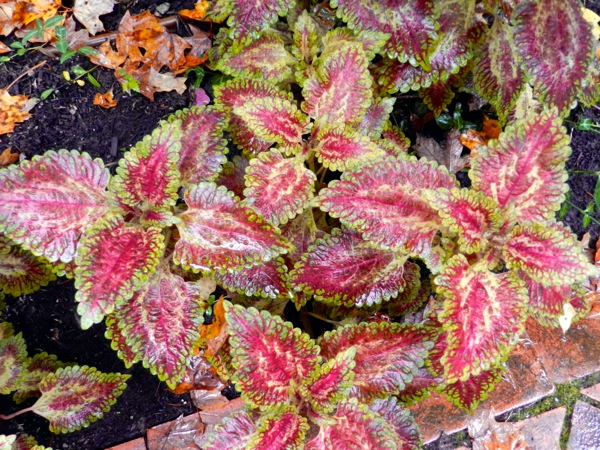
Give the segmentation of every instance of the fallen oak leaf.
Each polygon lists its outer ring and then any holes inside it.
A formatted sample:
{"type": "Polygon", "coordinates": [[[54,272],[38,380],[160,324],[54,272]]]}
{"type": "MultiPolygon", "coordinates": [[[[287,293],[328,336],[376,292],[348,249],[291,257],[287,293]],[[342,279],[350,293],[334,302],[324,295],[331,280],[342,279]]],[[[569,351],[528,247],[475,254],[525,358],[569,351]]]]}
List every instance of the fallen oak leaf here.
{"type": "Polygon", "coordinates": [[[12,148],[8,146],[0,155],[0,168],[3,168],[15,163],[19,160],[19,154],[17,153],[12,153],[12,148]]]}
{"type": "Polygon", "coordinates": [[[31,99],[23,95],[17,95],[13,96],[8,93],[7,89],[0,89],[0,135],[10,133],[14,131],[16,125],[26,120],[31,117],[30,111],[37,103],[39,99],[31,99]]]}
{"type": "Polygon", "coordinates": [[[94,105],[107,109],[117,106],[118,101],[114,99],[113,95],[113,91],[112,89],[103,94],[99,93],[95,95],[93,102],[94,105]]]}
{"type": "Polygon", "coordinates": [[[417,134],[417,140],[414,149],[417,155],[439,163],[447,167],[450,171],[455,173],[461,170],[469,164],[469,158],[461,156],[463,149],[463,145],[459,139],[460,131],[452,129],[447,135],[446,139],[441,145],[434,139],[417,134]]]}
{"type": "Polygon", "coordinates": [[[100,21],[99,16],[110,13],[114,10],[115,0],[75,0],[73,7],[73,14],[78,21],[93,35],[105,29],[103,23],[100,21]]]}
{"type": "Polygon", "coordinates": [[[0,3],[0,35],[7,36],[15,29],[15,25],[12,21],[12,16],[14,12],[16,4],[16,1],[9,1],[7,2],[0,3]]]}
{"type": "Polygon", "coordinates": [[[21,28],[33,22],[38,19],[45,21],[57,15],[58,10],[61,6],[61,0],[22,0],[16,2],[14,11],[11,17],[12,24],[17,28],[21,28]]]}

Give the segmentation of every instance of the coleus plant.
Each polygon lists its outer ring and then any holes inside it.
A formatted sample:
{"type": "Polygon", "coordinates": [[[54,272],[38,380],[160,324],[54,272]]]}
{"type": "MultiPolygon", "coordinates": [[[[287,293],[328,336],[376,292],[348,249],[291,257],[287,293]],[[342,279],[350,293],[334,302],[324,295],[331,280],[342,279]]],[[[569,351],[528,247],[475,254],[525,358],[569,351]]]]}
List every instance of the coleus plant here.
{"type": "Polygon", "coordinates": [[[591,104],[598,97],[592,38],[575,2],[441,0],[436,2],[333,2],[305,12],[292,3],[270,0],[257,7],[241,0],[216,1],[208,12],[215,21],[228,19],[229,28],[221,28],[211,55],[212,67],[230,76],[214,86],[214,106],[205,102],[175,114],[123,156],[113,176],[100,161],[76,151],[52,151],[0,172],[0,287],[5,294],[19,295],[45,285],[58,274],[74,277],[83,329],[105,320],[111,344],[127,366],[139,361],[174,388],[192,355],[209,296],[218,283],[239,304],[260,306],[273,314],[231,305],[228,313],[230,340],[213,359],[222,376],[234,380],[249,407],[222,426],[239,437],[240,447],[252,441],[255,449],[270,439],[284,439],[268,430],[292,430],[289,446],[321,448],[328,439],[338,440],[336,425],[391,449],[405,444],[389,440],[393,430],[412,430],[411,421],[392,395],[411,403],[436,387],[461,406],[472,409],[493,386],[529,315],[552,326],[569,310],[574,320],[586,314],[586,297],[578,286],[592,271],[568,230],[553,219],[566,191],[564,164],[570,152],[561,120],[577,98],[591,104]],[[389,94],[415,90],[437,115],[450,103],[457,85],[481,94],[507,126],[501,136],[471,156],[470,187],[462,186],[444,166],[410,155],[410,142],[389,117],[396,99],[389,94]],[[278,318],[288,300],[303,309],[310,298],[323,317],[351,323],[314,341],[278,318]],[[433,294],[423,323],[417,327],[357,324],[377,312],[396,318],[423,308],[433,294]],[[394,362],[384,368],[365,360],[382,341],[394,362]],[[564,52],[547,51],[550,40],[561,43],[564,52]],[[240,150],[228,160],[228,139],[240,150]],[[277,342],[276,355],[263,342],[277,342]]]}

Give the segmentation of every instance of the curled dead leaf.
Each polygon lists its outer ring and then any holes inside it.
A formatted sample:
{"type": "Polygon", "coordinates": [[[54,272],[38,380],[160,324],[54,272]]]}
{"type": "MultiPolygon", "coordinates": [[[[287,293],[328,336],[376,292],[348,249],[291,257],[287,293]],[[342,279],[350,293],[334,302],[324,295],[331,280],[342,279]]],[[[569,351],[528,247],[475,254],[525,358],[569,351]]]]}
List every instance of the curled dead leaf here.
{"type": "Polygon", "coordinates": [[[88,30],[91,35],[95,35],[98,32],[104,30],[104,24],[100,21],[99,16],[112,12],[115,4],[115,0],[75,0],[73,7],[73,14],[78,21],[88,30]]]}
{"type": "Polygon", "coordinates": [[[56,15],[61,5],[61,0],[20,0],[15,3],[14,11],[11,18],[12,23],[16,28],[21,28],[33,22],[38,19],[45,21],[56,15]]]}
{"type": "Polygon", "coordinates": [[[17,124],[27,120],[30,116],[29,111],[37,104],[38,100],[36,99],[31,99],[23,95],[18,95],[12,96],[4,89],[0,89],[0,135],[12,132],[17,124]]]}
{"type": "Polygon", "coordinates": [[[452,172],[458,172],[468,165],[469,161],[469,157],[462,157],[463,145],[459,139],[460,133],[456,130],[451,130],[448,134],[446,140],[440,145],[433,138],[425,137],[417,134],[417,140],[414,149],[418,156],[427,158],[447,167],[452,172]]]}
{"type": "Polygon", "coordinates": [[[94,105],[107,109],[117,106],[118,101],[114,99],[113,95],[113,91],[112,89],[103,94],[99,93],[95,95],[93,102],[94,105]]]}
{"type": "Polygon", "coordinates": [[[180,16],[186,19],[195,20],[203,20],[210,5],[210,3],[206,0],[202,0],[195,3],[193,10],[187,9],[183,10],[179,12],[179,16],[180,16]]]}
{"type": "Polygon", "coordinates": [[[19,161],[19,154],[17,153],[12,153],[12,148],[10,147],[4,150],[0,155],[0,168],[3,168],[15,163],[19,161]]]}

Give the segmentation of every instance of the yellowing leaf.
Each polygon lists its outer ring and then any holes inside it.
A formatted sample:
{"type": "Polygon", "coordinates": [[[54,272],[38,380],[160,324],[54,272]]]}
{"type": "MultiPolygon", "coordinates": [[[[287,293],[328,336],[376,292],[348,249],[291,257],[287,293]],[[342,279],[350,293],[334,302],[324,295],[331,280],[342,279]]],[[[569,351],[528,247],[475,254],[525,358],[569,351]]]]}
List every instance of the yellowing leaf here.
{"type": "Polygon", "coordinates": [[[38,19],[45,21],[56,15],[59,7],[61,6],[61,0],[22,0],[16,2],[15,8],[11,20],[13,25],[20,28],[38,19]]]}
{"type": "Polygon", "coordinates": [[[30,117],[29,111],[34,107],[37,102],[37,99],[30,99],[23,95],[19,95],[11,96],[5,89],[0,89],[0,135],[12,132],[17,124],[26,120],[30,117]]]}
{"type": "Polygon", "coordinates": [[[107,14],[113,11],[115,0],[75,0],[73,7],[73,13],[76,19],[93,35],[100,31],[104,31],[104,26],[98,17],[101,15],[107,14]]]}
{"type": "Polygon", "coordinates": [[[208,1],[204,0],[199,0],[194,6],[194,10],[187,9],[180,11],[179,14],[182,17],[186,19],[197,20],[202,20],[205,16],[208,9],[210,5],[208,1]]]}

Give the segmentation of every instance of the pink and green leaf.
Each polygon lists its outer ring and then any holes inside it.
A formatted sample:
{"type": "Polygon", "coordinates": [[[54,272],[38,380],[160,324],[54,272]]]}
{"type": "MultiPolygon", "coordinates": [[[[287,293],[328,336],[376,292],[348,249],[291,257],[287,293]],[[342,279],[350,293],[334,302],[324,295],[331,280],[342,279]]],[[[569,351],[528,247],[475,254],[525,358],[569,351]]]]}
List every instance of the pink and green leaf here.
{"type": "Polygon", "coordinates": [[[524,74],[520,66],[520,60],[515,53],[514,44],[513,29],[506,20],[501,17],[497,16],[493,24],[473,65],[473,79],[477,92],[495,108],[501,123],[505,122],[509,113],[513,107],[523,87],[524,79],[524,74]]]}
{"type": "Polygon", "coordinates": [[[262,415],[256,424],[257,430],[246,448],[261,450],[271,450],[275,446],[282,449],[297,450],[303,449],[305,436],[309,429],[309,425],[307,419],[296,412],[295,408],[291,407],[285,408],[286,407],[272,409],[267,413],[262,415]]]}
{"type": "Polygon", "coordinates": [[[58,360],[56,356],[43,352],[35,354],[29,361],[25,368],[23,376],[20,381],[18,389],[13,396],[14,403],[21,403],[31,397],[37,397],[40,395],[39,384],[46,375],[55,371],[61,367],[67,366],[58,360]]]}
{"type": "Polygon", "coordinates": [[[545,225],[537,223],[527,225],[521,225],[515,226],[509,235],[503,249],[503,254],[508,268],[522,271],[533,280],[546,286],[560,286],[580,282],[597,271],[584,255],[579,246],[576,238],[567,228],[557,223],[549,223],[545,225]]]}
{"type": "Polygon", "coordinates": [[[26,434],[20,434],[12,444],[12,446],[8,447],[3,447],[4,443],[0,437],[0,447],[4,450],[53,450],[49,447],[45,447],[38,444],[35,438],[26,434]]]}
{"type": "Polygon", "coordinates": [[[168,118],[169,122],[181,120],[181,142],[180,157],[178,163],[178,168],[181,175],[180,184],[193,184],[203,181],[214,181],[227,159],[225,155],[228,151],[227,142],[223,137],[223,131],[224,125],[222,119],[212,107],[196,106],[176,113],[168,118]]]}
{"type": "Polygon", "coordinates": [[[282,234],[290,243],[295,248],[284,256],[292,268],[300,259],[303,254],[308,252],[308,248],[313,245],[317,237],[323,235],[323,232],[317,229],[312,209],[307,207],[307,209],[282,227],[282,234]]]}
{"type": "Polygon", "coordinates": [[[178,169],[178,164],[180,157],[182,130],[181,121],[177,120],[170,122],[162,122],[160,126],[129,150],[119,162],[117,173],[111,180],[110,189],[122,204],[134,209],[143,211],[148,209],[163,210],[171,208],[177,201],[177,193],[181,180],[181,175],[178,169]]]}
{"type": "Polygon", "coordinates": [[[459,380],[454,383],[446,385],[441,390],[450,401],[461,409],[471,412],[483,401],[487,399],[488,393],[492,391],[497,383],[501,380],[501,375],[504,370],[502,366],[498,366],[469,377],[466,381],[459,380]]]}
{"type": "Polygon", "coordinates": [[[282,154],[275,150],[269,150],[254,158],[246,169],[244,197],[245,196],[244,204],[252,208],[269,222],[277,226],[287,222],[305,209],[314,195],[314,184],[316,180],[314,173],[305,167],[301,158],[284,158],[282,154]]]}
{"type": "Polygon", "coordinates": [[[35,256],[30,252],[18,246],[12,246],[9,240],[0,235],[0,291],[13,296],[18,297],[25,294],[30,294],[36,291],[41,287],[56,279],[53,267],[45,258],[35,256]]]}
{"type": "Polygon", "coordinates": [[[401,405],[395,397],[389,397],[385,399],[375,399],[369,406],[370,411],[383,417],[387,422],[393,426],[396,434],[397,449],[408,450],[417,450],[421,448],[422,438],[421,433],[415,420],[410,411],[401,405]]]}
{"type": "Polygon", "coordinates": [[[233,376],[233,380],[247,402],[258,407],[274,406],[287,402],[294,395],[297,388],[316,368],[320,362],[319,349],[308,335],[293,327],[291,323],[285,322],[278,316],[273,316],[265,311],[260,312],[254,308],[247,308],[237,305],[227,305],[226,310],[226,318],[230,328],[230,338],[232,363],[236,371],[233,376]]]}
{"type": "Polygon", "coordinates": [[[431,257],[431,242],[441,225],[441,219],[422,194],[427,189],[452,188],[456,186],[456,180],[446,169],[433,163],[421,161],[411,157],[399,159],[388,157],[370,165],[344,172],[340,180],[331,182],[328,188],[322,190],[317,198],[317,205],[349,227],[362,233],[364,238],[387,249],[404,250],[427,259],[431,257]]]}
{"type": "Polygon", "coordinates": [[[321,31],[312,15],[307,10],[303,10],[296,20],[293,25],[293,43],[292,52],[296,58],[306,64],[310,64],[320,51],[321,44],[319,39],[321,31]]]}
{"type": "Polygon", "coordinates": [[[432,46],[437,39],[437,24],[434,18],[433,2],[428,0],[419,0],[415,1],[407,0],[394,1],[390,0],[382,1],[369,0],[358,2],[351,0],[335,0],[330,3],[337,11],[338,17],[348,24],[348,27],[356,31],[374,31],[389,34],[389,38],[383,50],[388,57],[397,58],[402,62],[408,62],[414,66],[421,65],[425,70],[429,70],[429,55],[432,46]]]}
{"type": "Polygon", "coordinates": [[[403,274],[407,256],[394,252],[375,248],[363,239],[359,233],[349,230],[334,229],[331,235],[317,241],[308,251],[290,274],[290,283],[308,295],[314,295],[317,300],[338,305],[343,304],[347,306],[370,306],[393,298],[407,286],[403,274]]]}
{"type": "Polygon", "coordinates": [[[235,30],[237,34],[243,35],[248,33],[253,34],[267,28],[276,21],[279,15],[284,16],[290,8],[294,7],[295,1],[275,0],[266,0],[258,2],[253,0],[218,0],[211,3],[211,6],[207,13],[207,17],[216,22],[221,22],[228,17],[227,24],[235,30]]]}
{"type": "Polygon", "coordinates": [[[482,250],[487,246],[489,241],[499,230],[503,222],[503,217],[493,199],[479,192],[468,189],[461,189],[455,188],[450,190],[440,189],[435,191],[431,191],[429,196],[433,208],[437,210],[442,220],[443,226],[458,236],[458,243],[462,252],[467,253],[476,253],[482,250]]]}
{"type": "Polygon", "coordinates": [[[5,339],[0,340],[0,394],[5,395],[10,393],[20,388],[22,379],[25,376],[26,366],[30,363],[28,362],[26,345],[21,332],[16,335],[10,336],[5,339]]]}
{"type": "Polygon", "coordinates": [[[589,25],[582,16],[578,0],[536,0],[534,1],[522,1],[516,7],[511,16],[511,20],[514,24],[514,40],[524,68],[533,83],[534,89],[538,94],[542,103],[556,105],[561,115],[566,114],[573,105],[580,80],[584,79],[594,56],[593,39],[589,25]]]}
{"type": "Polygon", "coordinates": [[[123,362],[126,368],[130,368],[137,362],[141,361],[142,356],[140,352],[134,350],[127,342],[127,338],[122,332],[120,327],[121,323],[116,317],[116,313],[113,313],[106,316],[105,322],[106,328],[105,337],[111,341],[111,348],[116,351],[118,356],[123,362]]]}
{"type": "Polygon", "coordinates": [[[364,399],[381,398],[399,393],[409,385],[413,377],[424,364],[429,350],[433,344],[427,340],[426,336],[422,331],[411,325],[384,322],[382,323],[362,323],[358,325],[349,325],[330,332],[326,332],[318,341],[322,356],[327,359],[334,357],[338,354],[352,347],[356,347],[354,385],[351,391],[354,396],[364,399]],[[377,360],[377,364],[372,363],[377,360]]]}
{"type": "Polygon", "coordinates": [[[374,139],[379,138],[383,132],[385,127],[389,122],[389,118],[393,108],[396,98],[392,97],[384,97],[379,99],[375,99],[367,109],[360,122],[357,128],[357,131],[364,136],[368,136],[374,139]]]}
{"type": "Polygon", "coordinates": [[[390,156],[396,157],[406,154],[410,146],[410,141],[399,128],[392,124],[391,121],[387,121],[384,125],[382,132],[381,139],[377,140],[377,142],[386,152],[390,156]]]}
{"type": "Polygon", "coordinates": [[[343,171],[353,167],[365,165],[382,158],[386,155],[385,150],[377,145],[368,136],[363,134],[349,126],[345,126],[333,126],[321,129],[314,139],[314,150],[318,159],[323,165],[331,170],[339,171],[343,171]]]}
{"type": "Polygon", "coordinates": [[[446,108],[451,102],[455,95],[453,87],[461,85],[459,76],[455,75],[451,75],[447,80],[434,82],[430,86],[419,91],[419,95],[423,100],[424,103],[434,114],[437,118],[446,108]]]}
{"type": "Polygon", "coordinates": [[[564,200],[564,194],[568,188],[565,182],[567,178],[565,163],[570,154],[569,139],[554,109],[525,120],[520,120],[507,127],[497,141],[493,140],[485,147],[478,149],[477,155],[471,159],[472,167],[469,175],[472,180],[473,188],[491,197],[517,221],[545,221],[553,218],[564,200]]]}
{"type": "Polygon", "coordinates": [[[188,190],[184,197],[189,209],[177,217],[182,221],[176,225],[181,236],[175,247],[173,258],[176,263],[195,271],[225,271],[254,265],[271,260],[290,249],[290,245],[281,237],[278,229],[262,223],[262,219],[236,199],[223,187],[218,187],[212,183],[199,183],[188,190]]]}
{"type": "Polygon", "coordinates": [[[241,410],[224,419],[222,423],[216,426],[213,432],[203,441],[203,448],[214,450],[245,450],[251,439],[257,430],[257,426],[249,413],[245,410],[241,410]]]}
{"type": "Polygon", "coordinates": [[[116,314],[119,330],[126,339],[126,344],[132,352],[138,355],[144,366],[173,389],[185,371],[192,354],[194,344],[200,337],[199,325],[201,324],[204,311],[204,302],[208,296],[204,296],[199,284],[192,282],[186,282],[180,277],[171,273],[167,268],[161,266],[135,294],[131,300],[119,308],[116,314]]]}
{"type": "Polygon", "coordinates": [[[471,376],[477,375],[494,367],[505,357],[517,341],[520,334],[523,330],[526,317],[527,293],[523,282],[512,272],[493,273],[483,264],[470,266],[465,256],[460,254],[452,258],[447,264],[443,272],[436,278],[437,290],[444,300],[442,309],[438,315],[439,321],[447,332],[446,345],[441,359],[445,378],[450,384],[459,380],[465,381],[471,376]]]}
{"type": "Polygon", "coordinates": [[[315,70],[303,85],[303,95],[305,100],[302,104],[302,109],[321,125],[340,123],[346,124],[360,121],[372,101],[371,78],[367,68],[368,62],[361,44],[352,44],[348,44],[328,54],[325,59],[319,59],[315,70]]]}
{"type": "Polygon", "coordinates": [[[409,261],[404,264],[403,270],[404,288],[398,295],[387,302],[382,306],[384,310],[389,315],[393,317],[398,317],[415,312],[428,301],[431,289],[431,285],[427,278],[421,278],[421,272],[419,266],[409,261]]]}
{"type": "Polygon", "coordinates": [[[75,257],[79,238],[88,226],[108,214],[111,208],[106,191],[110,174],[100,160],[92,160],[88,154],[71,151],[46,152],[43,156],[34,156],[31,161],[23,161],[20,166],[12,166],[0,172],[0,231],[12,240],[39,256],[44,256],[51,261],[69,262],[75,257]]]}
{"type": "Polygon", "coordinates": [[[214,276],[218,283],[225,288],[247,296],[258,296],[272,298],[289,295],[290,288],[287,285],[287,268],[282,258],[277,258],[270,261],[247,268],[243,268],[235,271],[230,271],[223,273],[216,273],[214,276]]]}
{"type": "Polygon", "coordinates": [[[125,224],[120,216],[112,216],[94,224],[81,241],[76,261],[77,267],[75,271],[77,292],[76,299],[79,304],[77,310],[81,318],[81,325],[84,330],[100,321],[114,310],[116,305],[127,301],[141,287],[156,268],[164,250],[164,237],[157,228],[145,230],[138,226],[125,224]]]}
{"type": "Polygon", "coordinates": [[[48,375],[40,382],[40,390],[42,395],[32,407],[34,412],[50,421],[50,431],[58,434],[74,431],[85,427],[103,417],[104,413],[108,411],[125,389],[127,380],[130,376],[117,373],[101,373],[97,369],[86,366],[72,366],[64,368],[60,368],[55,372],[48,375]]]}
{"type": "Polygon", "coordinates": [[[340,402],[335,413],[330,418],[331,422],[321,426],[318,435],[306,443],[305,450],[344,449],[397,449],[397,437],[393,426],[379,414],[371,412],[366,405],[358,403],[355,398],[347,401],[340,402]]]}

